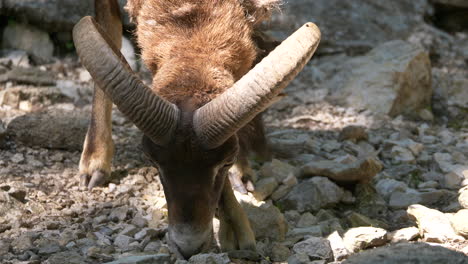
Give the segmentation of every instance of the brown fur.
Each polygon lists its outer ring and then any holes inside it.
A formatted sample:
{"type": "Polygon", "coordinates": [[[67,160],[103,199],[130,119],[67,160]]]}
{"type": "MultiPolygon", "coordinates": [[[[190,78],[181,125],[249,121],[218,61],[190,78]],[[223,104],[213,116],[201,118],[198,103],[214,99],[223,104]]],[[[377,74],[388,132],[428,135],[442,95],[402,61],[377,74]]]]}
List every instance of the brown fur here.
{"type": "Polygon", "coordinates": [[[267,7],[253,8],[261,3],[279,1],[240,1],[236,0],[226,1],[210,0],[206,1],[188,0],[159,1],[154,0],[129,0],[126,8],[137,24],[136,34],[139,44],[142,49],[142,58],[155,76],[153,80],[153,89],[161,96],[178,105],[189,98],[196,108],[203,105],[227,89],[250,69],[257,56],[257,48],[252,39],[254,23],[249,19],[249,13],[255,13],[254,10],[262,10],[267,7]]]}

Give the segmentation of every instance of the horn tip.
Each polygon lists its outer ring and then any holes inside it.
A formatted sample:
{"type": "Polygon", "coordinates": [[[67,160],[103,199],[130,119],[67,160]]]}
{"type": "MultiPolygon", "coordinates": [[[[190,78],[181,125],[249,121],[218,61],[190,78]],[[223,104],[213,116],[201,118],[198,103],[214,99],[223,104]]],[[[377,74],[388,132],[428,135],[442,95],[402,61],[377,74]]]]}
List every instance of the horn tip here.
{"type": "Polygon", "coordinates": [[[321,36],[321,32],[319,28],[316,24],[311,22],[308,22],[304,24],[304,27],[308,28],[317,35],[318,38],[322,37],[321,36]]]}

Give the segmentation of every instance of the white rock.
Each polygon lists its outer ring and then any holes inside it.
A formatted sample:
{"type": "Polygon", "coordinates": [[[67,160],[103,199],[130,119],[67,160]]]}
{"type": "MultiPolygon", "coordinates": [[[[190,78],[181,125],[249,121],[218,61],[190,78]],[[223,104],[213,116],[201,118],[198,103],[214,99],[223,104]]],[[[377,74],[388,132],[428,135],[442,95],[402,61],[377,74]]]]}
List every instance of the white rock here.
{"type": "Polygon", "coordinates": [[[409,227],[407,228],[403,228],[389,233],[389,237],[393,243],[409,241],[413,241],[415,239],[419,236],[419,229],[416,227],[409,227]]]}
{"type": "Polygon", "coordinates": [[[343,238],[339,235],[340,234],[336,231],[335,231],[327,237],[328,240],[333,251],[334,260],[336,261],[340,261],[347,258],[349,255],[348,249],[347,251],[343,238]]]}
{"type": "Polygon", "coordinates": [[[367,109],[377,113],[388,114],[392,116],[397,116],[401,114],[413,114],[429,105],[432,93],[431,78],[431,67],[428,55],[421,47],[399,40],[385,43],[376,47],[364,56],[353,58],[343,63],[342,70],[334,75],[332,79],[323,85],[332,89],[330,100],[360,109],[367,109]]]}
{"type": "Polygon", "coordinates": [[[418,204],[410,206],[407,211],[408,215],[413,219],[416,220],[421,236],[423,237],[425,241],[430,242],[443,243],[450,239],[454,239],[459,240],[460,237],[456,235],[447,216],[439,211],[432,209],[426,207],[418,204]]]}
{"type": "Polygon", "coordinates": [[[466,187],[464,187],[464,188],[460,190],[458,198],[458,200],[460,204],[463,208],[468,209],[468,188],[466,187]]]}
{"type": "Polygon", "coordinates": [[[344,235],[343,239],[346,247],[350,252],[358,252],[358,251],[366,248],[380,246],[386,244],[388,240],[387,235],[387,231],[381,228],[369,227],[358,227],[356,228],[352,228],[347,231],[344,235]]]}
{"type": "Polygon", "coordinates": [[[459,211],[452,217],[451,221],[452,225],[452,226],[457,233],[462,236],[466,238],[468,238],[468,209],[463,209],[459,211]]]}

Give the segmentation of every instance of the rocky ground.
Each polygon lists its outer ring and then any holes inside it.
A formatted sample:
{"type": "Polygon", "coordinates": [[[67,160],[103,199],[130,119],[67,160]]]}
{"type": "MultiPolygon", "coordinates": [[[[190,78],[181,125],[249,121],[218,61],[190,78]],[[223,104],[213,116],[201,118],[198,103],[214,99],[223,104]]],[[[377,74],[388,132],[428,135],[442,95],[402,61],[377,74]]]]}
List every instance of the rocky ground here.
{"type": "MultiPolygon", "coordinates": [[[[250,252],[209,253],[193,256],[188,263],[455,263],[468,263],[468,34],[465,19],[468,7],[463,1],[447,0],[389,1],[377,4],[370,0],[350,1],[315,1],[297,0],[286,4],[267,27],[270,34],[282,38],[311,17],[323,30],[323,40],[317,54],[304,71],[286,90],[288,96],[271,107],[264,116],[274,159],[265,163],[250,161],[256,173],[255,190],[247,195],[236,194],[251,221],[257,240],[257,254],[250,252]]],[[[140,132],[116,110],[113,111],[113,137],[116,147],[111,184],[91,191],[79,188],[77,170],[81,146],[86,132],[93,89],[91,77],[80,64],[70,42],[69,29],[77,18],[64,14],[49,0],[48,15],[32,14],[32,1],[2,1],[0,6],[9,21],[0,21],[2,35],[0,55],[0,263],[187,263],[176,259],[166,244],[167,209],[157,170],[151,167],[139,150],[140,132]]],[[[123,52],[133,68],[146,80],[150,79],[130,41],[125,40],[123,52]]],[[[85,6],[76,10],[78,18],[91,11],[85,6]]],[[[61,1],[63,5],[73,6],[73,1],[61,1]]]]}

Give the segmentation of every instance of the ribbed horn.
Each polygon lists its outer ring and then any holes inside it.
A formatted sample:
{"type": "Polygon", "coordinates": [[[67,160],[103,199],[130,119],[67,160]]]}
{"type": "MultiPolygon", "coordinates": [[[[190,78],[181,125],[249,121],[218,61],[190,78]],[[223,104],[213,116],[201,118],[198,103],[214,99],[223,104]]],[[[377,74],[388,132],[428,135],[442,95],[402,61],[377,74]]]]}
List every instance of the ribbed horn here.
{"type": "Polygon", "coordinates": [[[83,65],[89,72],[100,89],[102,89],[124,115],[128,117],[139,129],[155,143],[163,145],[169,141],[177,124],[179,117],[179,109],[171,103],[159,97],[136,76],[129,66],[122,54],[114,46],[107,35],[93,18],[88,16],[81,19],[79,23],[73,28],[73,37],[76,49],[83,65]]]}
{"type": "Polygon", "coordinates": [[[223,143],[239,129],[246,125],[250,121],[259,113],[266,109],[269,105],[275,101],[275,98],[287,85],[303,68],[310,59],[315,51],[320,41],[321,34],[319,29],[314,23],[307,23],[284,41],[266,57],[251,70],[226,91],[213,100],[196,111],[194,115],[194,126],[196,134],[203,143],[206,148],[210,149],[218,147],[223,143]]]}

